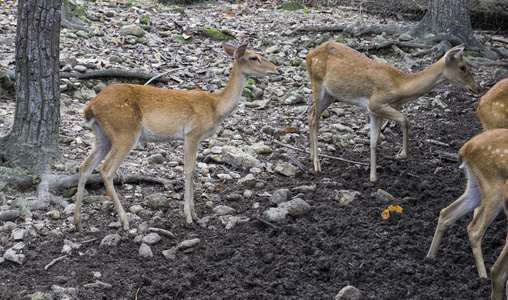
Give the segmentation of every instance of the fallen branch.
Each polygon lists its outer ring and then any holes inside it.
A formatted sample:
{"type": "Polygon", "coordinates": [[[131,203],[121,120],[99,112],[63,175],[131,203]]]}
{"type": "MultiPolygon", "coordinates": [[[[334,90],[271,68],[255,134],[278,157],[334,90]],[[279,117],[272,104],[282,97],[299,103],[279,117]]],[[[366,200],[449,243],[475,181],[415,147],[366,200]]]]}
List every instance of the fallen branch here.
{"type": "MultiPolygon", "coordinates": [[[[321,157],[337,160],[354,164],[361,165],[369,166],[369,164],[367,163],[359,162],[346,159],[338,157],[331,156],[323,154],[317,154],[321,157]]],[[[297,148],[293,146],[285,144],[276,140],[273,140],[273,142],[282,146],[293,150],[310,154],[309,152],[302,149],[297,148]]]]}
{"type": "Polygon", "coordinates": [[[59,261],[60,261],[66,258],[68,256],[66,255],[59,257],[55,259],[48,264],[44,267],[44,270],[48,270],[48,269],[59,261]]]}
{"type": "Polygon", "coordinates": [[[149,231],[160,234],[173,238],[175,238],[175,235],[171,232],[167,230],[159,228],[150,227],[149,230],[149,231]]]}
{"type": "Polygon", "coordinates": [[[256,217],[256,220],[260,221],[262,224],[263,222],[263,224],[275,229],[278,229],[278,226],[275,225],[259,217],[256,217]]]}
{"type": "Polygon", "coordinates": [[[157,75],[153,77],[144,84],[145,85],[147,85],[154,80],[155,80],[171,72],[173,72],[179,70],[185,69],[184,67],[180,67],[180,68],[173,69],[157,75]]]}
{"type": "MultiPolygon", "coordinates": [[[[122,175],[121,177],[115,174],[114,181],[115,184],[126,183],[138,183],[143,182],[159,184],[172,189],[174,185],[178,185],[181,183],[180,180],[169,180],[156,177],[134,174],[122,175]]],[[[50,191],[66,189],[77,186],[79,178],[79,173],[74,175],[48,175],[46,181],[47,179],[47,184],[50,191]]],[[[103,182],[102,177],[98,174],[92,174],[88,180],[86,184],[99,184],[103,182]]]]}
{"type": "Polygon", "coordinates": [[[150,80],[155,77],[157,81],[166,83],[173,79],[169,77],[158,77],[160,75],[157,73],[149,73],[139,70],[112,69],[104,69],[102,70],[88,70],[84,73],[72,72],[60,72],[60,78],[69,78],[86,79],[102,77],[110,77],[133,78],[137,78],[143,80],[150,80]]]}

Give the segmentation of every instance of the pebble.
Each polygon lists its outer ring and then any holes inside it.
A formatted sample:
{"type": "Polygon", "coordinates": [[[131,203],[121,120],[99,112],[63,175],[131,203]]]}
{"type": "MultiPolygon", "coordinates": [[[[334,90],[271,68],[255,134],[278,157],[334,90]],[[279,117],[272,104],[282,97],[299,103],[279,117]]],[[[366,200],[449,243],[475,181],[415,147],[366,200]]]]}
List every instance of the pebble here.
{"type": "Polygon", "coordinates": [[[147,244],[143,243],[142,243],[139,249],[139,255],[142,257],[146,259],[150,259],[153,258],[153,254],[151,248],[147,244]]]}
{"type": "Polygon", "coordinates": [[[176,247],[173,247],[170,249],[162,251],[163,256],[168,260],[175,260],[176,258],[176,251],[177,251],[176,247]]]}
{"type": "Polygon", "coordinates": [[[155,233],[151,233],[143,237],[142,242],[149,245],[152,245],[160,241],[161,240],[161,236],[159,234],[155,233]]]}
{"type": "Polygon", "coordinates": [[[118,234],[109,234],[103,238],[100,244],[100,247],[116,247],[120,244],[121,240],[121,236],[118,234]]]}
{"type": "Polygon", "coordinates": [[[274,205],[278,205],[280,203],[290,200],[292,195],[290,190],[288,189],[281,189],[277,190],[271,195],[270,200],[270,204],[274,205]]]}
{"type": "Polygon", "coordinates": [[[185,250],[196,246],[200,243],[200,239],[199,238],[195,238],[195,239],[186,240],[179,243],[176,247],[177,250],[185,250]]]}

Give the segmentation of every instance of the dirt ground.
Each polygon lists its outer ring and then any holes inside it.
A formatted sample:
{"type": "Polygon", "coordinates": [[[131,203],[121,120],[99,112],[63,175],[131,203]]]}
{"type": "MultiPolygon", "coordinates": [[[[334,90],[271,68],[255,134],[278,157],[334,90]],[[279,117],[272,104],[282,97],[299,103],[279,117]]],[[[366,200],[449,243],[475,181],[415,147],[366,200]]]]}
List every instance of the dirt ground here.
{"type": "MultiPolygon", "coordinates": [[[[308,155],[297,152],[291,153],[310,170],[292,178],[277,174],[265,174],[259,179],[266,184],[251,197],[228,201],[227,195],[234,193],[242,194],[245,189],[233,180],[221,183],[224,187],[215,191],[216,204],[231,206],[251,220],[227,231],[216,217],[211,219],[206,228],[196,225],[187,225],[181,211],[181,201],[176,200],[173,208],[148,215],[145,219],[151,226],[166,229],[175,234],[176,238],[165,238],[151,246],[154,256],[151,260],[138,255],[140,245],[125,231],[107,226],[118,219],[113,208],[99,209],[93,205],[84,205],[84,212],[94,211],[83,224],[85,231],[78,233],[65,225],[66,219],[51,220],[44,215],[46,211],[34,212],[34,220],[44,219],[48,231],[25,239],[25,263],[18,265],[8,261],[0,264],[0,299],[26,299],[35,292],[50,292],[53,285],[77,289],[78,299],[182,299],[333,299],[342,288],[348,285],[358,288],[367,299],[486,299],[490,297],[490,280],[478,278],[466,228],[472,217],[468,215],[451,227],[444,238],[436,260],[425,260],[440,211],[464,192],[466,178],[453,160],[439,154],[444,152],[455,153],[469,139],[482,131],[476,115],[478,97],[448,83],[439,86],[426,97],[431,100],[439,94],[448,105],[446,109],[427,107],[417,100],[403,108],[410,121],[410,158],[406,161],[396,161],[392,159],[401,146],[402,134],[399,125],[390,124],[378,149],[378,183],[368,182],[368,168],[328,159],[322,162],[323,173],[314,173],[308,155]],[[268,195],[281,188],[292,188],[305,185],[317,185],[316,192],[305,192],[299,195],[312,206],[311,211],[304,216],[269,225],[259,219],[261,213],[270,207],[268,195]],[[200,244],[188,250],[177,252],[174,260],[166,260],[161,253],[185,239],[200,238],[200,244]],[[340,206],[334,199],[337,189],[359,190],[360,194],[349,206],[340,206]],[[81,247],[45,271],[45,266],[60,255],[65,240],[81,243],[81,247]],[[115,232],[123,236],[119,247],[99,248],[102,237],[115,232]],[[380,214],[390,205],[399,205],[404,209],[385,220],[380,214]],[[374,196],[379,188],[395,196],[392,203],[374,196]],[[95,281],[94,272],[101,272],[100,280],[111,287],[86,287],[95,281]],[[428,140],[437,140],[450,146],[433,143],[428,140]],[[100,230],[91,231],[92,226],[100,230]]],[[[500,253],[506,239],[506,218],[502,213],[488,229],[483,240],[483,252],[487,269],[491,267],[500,253]]],[[[263,120],[267,115],[284,113],[283,108],[273,105],[265,110],[250,110],[232,126],[248,125],[251,120],[263,120]]],[[[320,150],[326,154],[364,162],[368,162],[368,152],[353,151],[349,148],[338,148],[334,151],[320,150]]],[[[265,134],[262,139],[273,148],[273,154],[259,158],[265,163],[287,160],[282,154],[288,149],[270,142],[274,137],[265,134]]],[[[482,67],[481,77],[476,77],[487,89],[508,73],[482,67]]],[[[204,205],[207,201],[201,183],[196,183],[196,210],[199,217],[211,216],[212,212],[204,205]]],[[[367,124],[367,115],[358,109],[343,106],[347,114],[362,126],[367,124]]],[[[142,194],[171,193],[159,185],[139,184],[142,194]]],[[[303,149],[308,148],[307,131],[291,139],[291,145],[303,149]]],[[[292,119],[270,118],[269,125],[279,130],[292,124],[292,119]]],[[[323,120],[320,129],[330,131],[341,117],[333,116],[323,120]]],[[[131,197],[122,199],[125,208],[146,200],[131,197]]],[[[87,188],[92,193],[104,193],[103,185],[92,185],[87,188]]],[[[116,187],[120,195],[131,193],[121,185],[116,187]]],[[[139,157],[153,152],[153,147],[139,152],[139,157]]],[[[84,157],[81,153],[73,159],[79,164],[84,157]]],[[[62,145],[62,151],[71,151],[70,145],[62,145]]],[[[300,122],[306,123],[305,115],[299,115],[300,122]]],[[[136,165],[135,171],[148,167],[136,165]]],[[[163,145],[170,153],[172,146],[163,145]]],[[[244,176],[248,173],[234,170],[244,176]]]]}

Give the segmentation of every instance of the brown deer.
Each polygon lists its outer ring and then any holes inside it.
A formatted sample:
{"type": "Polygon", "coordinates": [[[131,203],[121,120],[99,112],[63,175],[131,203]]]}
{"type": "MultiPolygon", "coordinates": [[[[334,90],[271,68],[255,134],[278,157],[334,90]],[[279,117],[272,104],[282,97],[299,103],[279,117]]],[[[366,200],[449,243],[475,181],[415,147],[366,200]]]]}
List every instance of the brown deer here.
{"type": "Polygon", "coordinates": [[[95,135],[95,143],[90,154],[80,166],[78,187],[74,217],[77,231],[82,231],[81,216],[82,199],[86,182],[92,172],[105,157],[104,162],[99,169],[105,186],[113,202],[124,229],[129,229],[129,222],[115,190],[113,183],[114,174],[137,141],[162,142],[176,140],[184,140],[184,180],[185,184],[184,201],[184,213],[188,224],[197,218],[194,207],[194,194],[193,181],[199,142],[213,135],[223,120],[231,114],[238,104],[243,88],[248,76],[279,75],[279,69],[254,51],[247,50],[247,43],[238,47],[229,43],[223,43],[224,52],[235,59],[233,65],[228,83],[222,91],[215,93],[207,93],[200,90],[171,90],[147,86],[124,84],[117,84],[106,87],[84,109],[84,120],[90,125],[95,135]]]}
{"type": "MultiPolygon", "coordinates": [[[[481,247],[482,238],[487,228],[503,208],[503,196],[507,204],[508,156],[508,129],[501,129],[497,128],[486,131],[474,137],[463,145],[458,154],[459,165],[464,168],[468,181],[465,193],[450,205],[441,211],[436,229],[427,257],[431,259],[435,258],[442,239],[446,231],[456,220],[478,208],[474,214],[472,222],[468,225],[467,229],[478,273],[481,278],[486,278],[487,274],[483,258],[481,247]]],[[[506,261],[508,251],[506,247],[491,270],[493,291],[491,299],[503,299],[501,294],[508,271],[506,261]]]]}
{"type": "Polygon", "coordinates": [[[477,92],[478,86],[469,69],[463,59],[463,52],[464,46],[457,46],[451,49],[439,60],[427,68],[420,72],[412,74],[404,73],[396,69],[389,64],[372,60],[360,53],[342,44],[329,41],[317,47],[308,54],[306,60],[307,69],[313,90],[314,103],[308,112],[308,118],[310,137],[310,151],[315,171],[322,171],[318,155],[318,141],[317,136],[320,116],[325,109],[336,100],[362,107],[370,112],[370,181],[375,182],[377,178],[376,163],[376,153],[382,122],[384,118],[398,122],[402,126],[403,134],[403,147],[401,153],[396,156],[396,160],[408,159],[408,131],[409,123],[407,117],[397,110],[400,106],[429,92],[442,82],[447,80],[477,92]]]}
{"type": "Polygon", "coordinates": [[[480,99],[477,110],[477,114],[482,124],[484,131],[494,128],[508,128],[508,78],[507,78],[500,81],[496,84],[480,99]]]}

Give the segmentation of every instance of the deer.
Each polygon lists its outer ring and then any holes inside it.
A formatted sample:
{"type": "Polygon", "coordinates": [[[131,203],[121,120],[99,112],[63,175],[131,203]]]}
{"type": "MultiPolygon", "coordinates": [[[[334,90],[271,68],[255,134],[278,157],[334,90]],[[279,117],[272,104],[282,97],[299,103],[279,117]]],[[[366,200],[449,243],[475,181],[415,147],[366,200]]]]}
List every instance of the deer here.
{"type": "Polygon", "coordinates": [[[308,118],[310,143],[310,157],[316,172],[321,172],[321,167],[318,155],[318,135],[319,120],[322,113],[336,100],[349,104],[356,105],[368,110],[370,117],[370,182],[377,182],[376,153],[383,119],[389,119],[397,122],[401,125],[403,133],[403,147],[400,153],[396,156],[395,160],[408,159],[408,133],[409,123],[408,118],[397,109],[407,102],[418,98],[428,93],[441,83],[445,81],[449,81],[463,87],[467,87],[474,92],[478,92],[478,85],[463,58],[463,45],[456,46],[447,51],[443,57],[422,71],[415,73],[403,73],[387,63],[375,61],[347,46],[336,42],[327,41],[308,53],[306,60],[307,71],[310,79],[314,101],[307,114],[308,118]]]}
{"type": "Polygon", "coordinates": [[[125,84],[114,84],[103,89],[84,109],[84,119],[94,132],[94,145],[89,155],[80,166],[74,214],[75,227],[78,231],[82,231],[81,216],[82,201],[86,182],[96,167],[105,159],[99,169],[104,184],[117,212],[124,229],[129,230],[129,221],[116,193],[113,183],[113,176],[125,158],[138,141],[157,142],[165,142],[175,140],[184,140],[184,214],[189,225],[197,218],[194,206],[194,175],[197,157],[198,145],[202,140],[212,136],[217,130],[219,126],[234,110],[239,102],[243,88],[248,76],[277,76],[281,74],[277,67],[257,53],[247,49],[247,44],[238,46],[224,41],[223,48],[226,54],[234,59],[229,79],[223,90],[215,93],[209,93],[199,90],[173,90],[141,85],[125,84]]]}
{"type": "MultiPolygon", "coordinates": [[[[438,223],[427,255],[427,259],[435,259],[442,239],[448,228],[457,220],[466,214],[476,210],[472,220],[467,229],[479,278],[488,278],[483,258],[481,247],[483,236],[487,228],[503,208],[503,202],[508,206],[508,129],[502,128],[495,128],[483,132],[466,142],[458,152],[458,160],[460,167],[464,169],[467,179],[467,187],[464,194],[440,212],[438,223]]],[[[508,250],[506,246],[491,271],[493,291],[491,299],[501,299],[502,295],[499,286],[501,280],[504,284],[508,270],[506,262],[508,250]]]]}
{"type": "MultiPolygon", "coordinates": [[[[502,300],[502,293],[507,279],[508,273],[508,235],[507,237],[504,248],[496,261],[490,271],[491,273],[491,285],[492,287],[491,300],[502,300]]],[[[508,218],[508,179],[505,184],[503,199],[503,203],[504,211],[508,218]]]]}
{"type": "Polygon", "coordinates": [[[508,78],[505,78],[497,83],[480,99],[477,110],[477,114],[481,122],[484,131],[494,128],[508,128],[508,78]]]}

